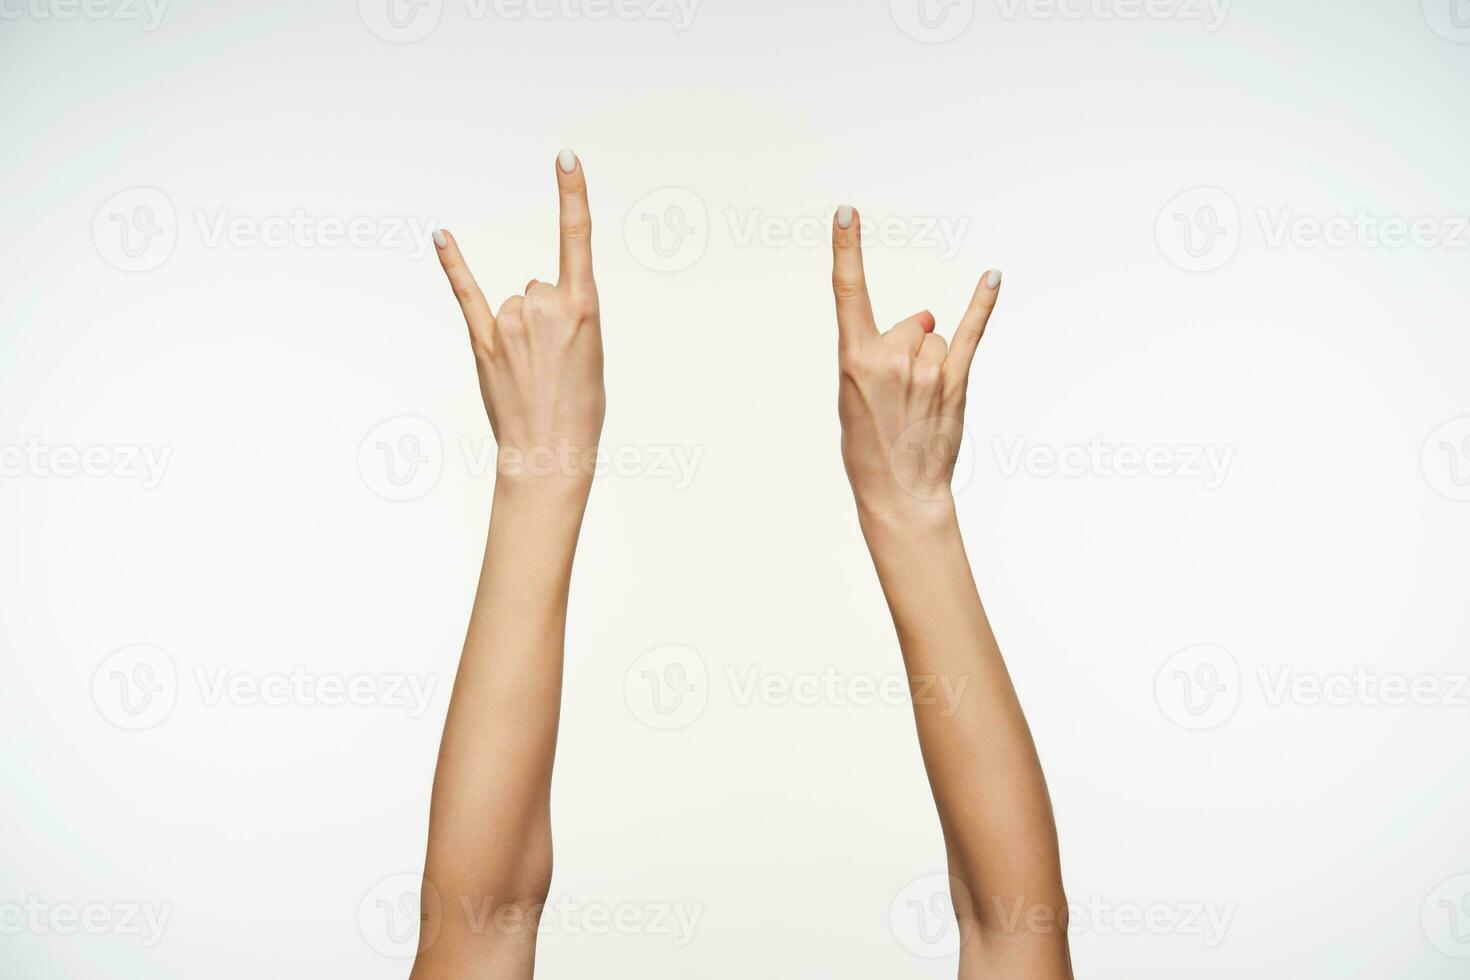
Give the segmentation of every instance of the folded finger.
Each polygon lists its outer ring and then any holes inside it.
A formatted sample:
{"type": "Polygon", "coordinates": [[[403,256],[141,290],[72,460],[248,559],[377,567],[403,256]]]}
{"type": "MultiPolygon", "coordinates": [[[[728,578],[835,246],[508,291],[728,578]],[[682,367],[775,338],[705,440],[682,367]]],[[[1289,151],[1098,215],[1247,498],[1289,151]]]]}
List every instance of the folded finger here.
{"type": "Polygon", "coordinates": [[[916,358],[916,362],[932,364],[936,367],[942,366],[946,356],[948,345],[942,336],[936,333],[928,333],[923,338],[916,358]]]}
{"type": "Polygon", "coordinates": [[[899,344],[912,355],[917,355],[926,338],[933,335],[936,323],[935,319],[930,312],[924,311],[895,325],[886,335],[899,344]]]}

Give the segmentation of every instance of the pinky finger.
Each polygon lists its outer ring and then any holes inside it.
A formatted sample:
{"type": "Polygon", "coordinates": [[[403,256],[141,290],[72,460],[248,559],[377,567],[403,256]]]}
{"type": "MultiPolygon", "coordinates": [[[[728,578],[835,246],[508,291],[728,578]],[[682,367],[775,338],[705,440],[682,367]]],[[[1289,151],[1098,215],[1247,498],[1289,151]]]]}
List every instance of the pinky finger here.
{"type": "Polygon", "coordinates": [[[967,381],[972,362],[998,298],[1001,281],[1001,271],[994,268],[981,278],[968,309],[954,335],[948,359],[949,370],[954,372],[956,384],[967,381]]]}
{"type": "Polygon", "coordinates": [[[446,230],[435,231],[433,238],[439,259],[461,308],[472,336],[485,336],[494,324],[493,314],[479,286],[464,260],[454,237],[446,230]]]}

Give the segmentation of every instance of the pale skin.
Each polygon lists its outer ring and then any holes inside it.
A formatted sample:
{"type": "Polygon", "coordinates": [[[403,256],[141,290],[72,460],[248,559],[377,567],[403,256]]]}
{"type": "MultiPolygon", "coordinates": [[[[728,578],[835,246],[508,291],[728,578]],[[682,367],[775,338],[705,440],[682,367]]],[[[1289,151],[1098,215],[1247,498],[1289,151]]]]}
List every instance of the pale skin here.
{"type": "Polygon", "coordinates": [[[436,233],[436,251],[465,317],[482,395],[499,451],[492,512],[482,570],[443,735],[432,795],[419,953],[411,975],[414,980],[519,980],[533,976],[537,916],[549,892],[552,868],[550,789],[560,710],[564,636],[572,562],[593,478],[586,454],[598,446],[605,413],[599,305],[592,271],[591,222],[584,171],[578,159],[564,152],[555,168],[560,197],[560,272],[555,286],[534,280],[493,313],[451,233],[436,233]]]}
{"type": "Polygon", "coordinates": [[[859,520],[892,614],[910,681],[921,748],[946,843],[953,904],[961,931],[960,979],[1067,980],[1072,977],[1057,837],[1048,791],[1028,726],[975,585],[949,488],[959,447],[972,362],[997,300],[1001,281],[997,271],[983,277],[950,345],[935,332],[935,317],[924,311],[880,333],[866,286],[858,213],[844,206],[834,222],[834,290],[838,317],[842,454],[856,500],[859,520]],[[957,706],[920,695],[935,678],[964,693],[957,706]]]}
{"type": "MultiPolygon", "coordinates": [[[[564,638],[571,571],[605,413],[600,315],[592,269],[591,222],[584,169],[575,156],[564,151],[555,167],[560,196],[561,261],[556,285],[533,281],[493,312],[450,233],[435,233],[436,250],[464,315],[487,414],[500,452],[484,560],[443,735],[432,795],[419,946],[411,980],[524,980],[533,976],[537,917],[550,891],[552,867],[550,789],[560,710],[564,638]]],[[[1051,980],[1071,977],[1055,828],[1037,753],[973,582],[948,489],[972,359],[999,291],[983,280],[950,348],[934,331],[934,317],[922,313],[880,334],[864,282],[858,215],[844,208],[834,229],[834,283],[839,319],[843,453],[862,526],[896,625],[906,666],[916,692],[938,677],[964,693],[957,705],[914,698],[920,741],[946,840],[955,910],[963,932],[960,980],[996,977],[1051,980]]]]}

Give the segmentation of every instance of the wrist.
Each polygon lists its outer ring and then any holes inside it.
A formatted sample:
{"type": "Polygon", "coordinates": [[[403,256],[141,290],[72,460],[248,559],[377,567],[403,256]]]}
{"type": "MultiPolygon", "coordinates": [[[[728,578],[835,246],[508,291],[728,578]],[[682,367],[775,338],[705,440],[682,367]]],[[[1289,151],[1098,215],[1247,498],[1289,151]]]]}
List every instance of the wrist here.
{"type": "Polygon", "coordinates": [[[880,546],[892,540],[920,537],[940,537],[959,532],[957,513],[953,499],[948,497],[930,500],[904,495],[899,499],[892,498],[880,499],[857,497],[857,504],[860,526],[871,547],[880,546]]]}
{"type": "Polygon", "coordinates": [[[550,528],[569,527],[574,531],[579,529],[590,495],[591,481],[576,478],[512,476],[497,474],[493,492],[492,515],[512,515],[528,524],[550,528]]]}

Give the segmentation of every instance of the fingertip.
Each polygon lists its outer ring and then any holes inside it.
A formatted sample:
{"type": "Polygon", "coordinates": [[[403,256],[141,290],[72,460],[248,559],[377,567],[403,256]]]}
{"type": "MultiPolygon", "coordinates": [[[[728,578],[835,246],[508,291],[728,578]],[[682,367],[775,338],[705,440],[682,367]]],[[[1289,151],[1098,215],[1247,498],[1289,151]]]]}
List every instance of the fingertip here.
{"type": "Polygon", "coordinates": [[[447,230],[441,228],[434,231],[432,237],[436,248],[442,251],[448,247],[449,241],[447,230]]]}
{"type": "Polygon", "coordinates": [[[1002,271],[999,269],[991,269],[987,274],[984,281],[987,288],[993,291],[1000,287],[1002,280],[1002,271]]]}
{"type": "Polygon", "coordinates": [[[572,150],[568,148],[564,148],[558,153],[557,160],[557,164],[559,172],[566,175],[570,175],[576,172],[579,166],[580,161],[576,153],[572,150]]]}
{"type": "Polygon", "coordinates": [[[843,204],[838,207],[835,217],[836,225],[839,230],[845,231],[851,229],[857,219],[857,212],[850,204],[843,204]]]}
{"type": "Polygon", "coordinates": [[[918,314],[915,317],[925,334],[932,334],[936,328],[936,320],[930,311],[926,310],[918,314]]]}

